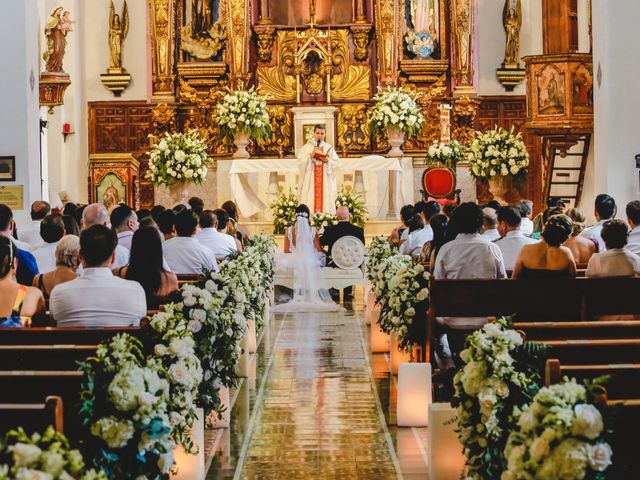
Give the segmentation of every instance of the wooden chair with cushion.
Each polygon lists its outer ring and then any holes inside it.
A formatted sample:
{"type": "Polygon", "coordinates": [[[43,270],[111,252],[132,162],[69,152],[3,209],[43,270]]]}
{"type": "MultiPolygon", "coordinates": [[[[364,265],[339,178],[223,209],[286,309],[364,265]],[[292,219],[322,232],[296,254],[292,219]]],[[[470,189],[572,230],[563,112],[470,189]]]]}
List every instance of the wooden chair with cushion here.
{"type": "Polygon", "coordinates": [[[449,203],[453,203],[460,204],[460,198],[459,196],[460,190],[456,188],[457,183],[456,176],[456,172],[452,169],[438,162],[431,165],[423,172],[422,179],[422,188],[421,192],[425,201],[431,198],[435,200],[442,205],[449,203]]]}

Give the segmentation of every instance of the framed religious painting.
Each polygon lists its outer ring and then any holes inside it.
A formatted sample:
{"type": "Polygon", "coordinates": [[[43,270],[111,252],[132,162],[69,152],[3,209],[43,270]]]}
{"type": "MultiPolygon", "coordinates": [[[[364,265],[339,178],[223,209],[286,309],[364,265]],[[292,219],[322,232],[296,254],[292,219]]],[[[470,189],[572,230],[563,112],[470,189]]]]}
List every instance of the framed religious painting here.
{"type": "Polygon", "coordinates": [[[15,156],[0,156],[0,181],[15,181],[16,179],[15,156]]]}
{"type": "Polygon", "coordinates": [[[90,159],[90,201],[103,204],[109,211],[120,203],[124,203],[135,209],[139,208],[137,195],[139,162],[130,154],[91,154],[90,159]]]}

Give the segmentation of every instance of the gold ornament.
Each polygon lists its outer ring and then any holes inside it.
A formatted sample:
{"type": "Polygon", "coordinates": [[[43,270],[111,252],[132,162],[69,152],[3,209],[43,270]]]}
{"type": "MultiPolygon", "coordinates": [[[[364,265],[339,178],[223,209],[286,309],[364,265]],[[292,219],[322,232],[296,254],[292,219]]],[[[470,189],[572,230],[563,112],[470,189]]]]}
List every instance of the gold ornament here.
{"type": "Polygon", "coordinates": [[[257,54],[259,61],[266,63],[272,62],[272,50],[275,37],[275,29],[271,26],[257,25],[253,27],[256,34],[258,47],[257,54]]]}
{"type": "Polygon", "coordinates": [[[354,105],[344,105],[339,109],[337,126],[338,130],[338,143],[346,151],[366,151],[370,150],[370,131],[367,114],[367,106],[363,104],[356,104],[354,105]]]}
{"type": "Polygon", "coordinates": [[[351,26],[352,37],[355,49],[354,50],[354,58],[358,61],[365,62],[368,58],[368,48],[371,29],[371,25],[362,25],[356,24],[351,26]]]}
{"type": "Polygon", "coordinates": [[[258,143],[262,151],[270,153],[275,153],[284,152],[288,150],[291,144],[292,120],[292,116],[290,110],[285,106],[281,105],[267,106],[272,130],[270,139],[264,142],[258,143]]]}

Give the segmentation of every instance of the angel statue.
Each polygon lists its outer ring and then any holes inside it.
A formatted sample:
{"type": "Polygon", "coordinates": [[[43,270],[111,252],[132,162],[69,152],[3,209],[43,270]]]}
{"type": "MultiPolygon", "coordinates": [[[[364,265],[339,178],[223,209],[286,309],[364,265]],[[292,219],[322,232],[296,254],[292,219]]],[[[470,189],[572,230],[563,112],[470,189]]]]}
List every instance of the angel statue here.
{"type": "Polygon", "coordinates": [[[111,1],[109,19],[109,38],[110,60],[110,69],[122,71],[122,43],[128,34],[129,24],[129,17],[127,4],[125,0],[123,6],[122,15],[120,16],[115,13],[115,8],[112,0],[111,1]]]}
{"type": "Polygon", "coordinates": [[[57,6],[51,12],[47,18],[45,26],[45,36],[47,40],[47,48],[42,57],[46,63],[45,70],[48,72],[56,72],[60,73],[64,72],[62,67],[66,44],[66,34],[73,29],[71,27],[72,22],[69,17],[69,12],[65,12],[63,17],[63,6],[57,6]]]}
{"type": "Polygon", "coordinates": [[[522,23],[522,11],[521,0],[506,0],[503,11],[503,24],[506,35],[505,56],[504,67],[518,67],[519,63],[519,58],[520,40],[519,36],[522,23]]]}

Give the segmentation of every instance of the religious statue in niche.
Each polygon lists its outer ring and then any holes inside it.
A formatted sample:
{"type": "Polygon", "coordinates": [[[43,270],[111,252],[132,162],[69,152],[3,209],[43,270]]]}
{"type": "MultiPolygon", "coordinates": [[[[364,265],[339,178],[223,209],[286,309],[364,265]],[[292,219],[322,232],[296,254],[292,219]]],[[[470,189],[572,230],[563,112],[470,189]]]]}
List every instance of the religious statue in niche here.
{"type": "Polygon", "coordinates": [[[405,4],[407,16],[410,20],[410,24],[404,38],[406,46],[406,50],[410,53],[421,59],[431,58],[436,53],[439,46],[439,4],[438,0],[407,0],[405,4]]]}
{"type": "Polygon", "coordinates": [[[62,6],[57,6],[50,14],[47,19],[45,26],[45,35],[47,42],[47,48],[42,57],[46,63],[45,72],[56,72],[60,73],[64,72],[63,67],[63,58],[65,53],[66,41],[66,35],[73,30],[72,24],[76,23],[70,19],[70,12],[64,11],[62,6]]]}
{"type": "Polygon", "coordinates": [[[109,15],[109,40],[110,60],[109,71],[114,70],[122,71],[122,44],[128,33],[129,25],[129,15],[126,0],[124,2],[121,16],[115,13],[115,8],[112,0],[111,1],[109,15]]]}
{"type": "Polygon", "coordinates": [[[565,93],[564,88],[564,74],[560,73],[554,66],[549,64],[544,67],[538,76],[538,111],[540,114],[549,115],[564,114],[565,111],[564,104],[565,93]]]}
{"type": "Polygon", "coordinates": [[[505,58],[503,64],[503,68],[519,68],[520,35],[520,31],[522,24],[522,11],[521,0],[506,0],[503,11],[503,24],[506,36],[505,53],[505,58]]]}
{"type": "Polygon", "coordinates": [[[593,114],[593,78],[591,73],[584,65],[580,65],[575,71],[573,79],[573,109],[574,113],[578,113],[593,114]]]}
{"type": "Polygon", "coordinates": [[[180,40],[181,49],[190,56],[198,60],[211,60],[218,56],[224,45],[224,41],[226,37],[226,31],[220,17],[220,0],[190,0],[189,4],[190,10],[190,15],[185,14],[185,19],[190,17],[190,22],[186,23],[180,30],[181,42],[180,40]]]}

